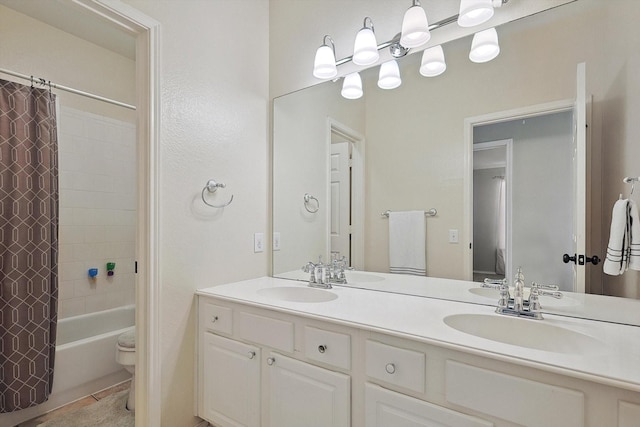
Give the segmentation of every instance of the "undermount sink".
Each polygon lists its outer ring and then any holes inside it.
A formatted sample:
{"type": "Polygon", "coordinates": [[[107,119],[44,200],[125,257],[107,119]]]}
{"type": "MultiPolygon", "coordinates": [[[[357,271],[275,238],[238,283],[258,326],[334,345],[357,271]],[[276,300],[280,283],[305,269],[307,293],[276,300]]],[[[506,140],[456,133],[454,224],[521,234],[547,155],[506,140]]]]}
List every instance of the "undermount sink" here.
{"type": "Polygon", "coordinates": [[[356,272],[350,271],[345,272],[347,283],[357,283],[376,282],[385,280],[385,278],[381,276],[376,275],[367,273],[356,272]]]}
{"type": "Polygon", "coordinates": [[[258,290],[258,294],[269,298],[292,302],[313,303],[330,301],[335,299],[339,296],[337,294],[328,290],[306,287],[276,287],[274,288],[266,288],[258,290]]]}
{"type": "Polygon", "coordinates": [[[547,323],[543,320],[524,319],[496,314],[492,315],[484,314],[457,314],[444,317],[444,323],[450,327],[467,334],[486,339],[507,344],[539,350],[560,353],[580,353],[588,350],[592,351],[602,346],[601,342],[587,335],[547,323]]]}
{"type": "MultiPolygon", "coordinates": [[[[579,301],[564,294],[562,299],[558,299],[543,295],[540,296],[540,301],[543,308],[548,307],[566,307],[578,305],[579,301]]],[[[499,290],[491,288],[477,287],[469,288],[469,292],[475,295],[494,300],[497,304],[499,297],[499,290]]],[[[525,298],[529,297],[528,287],[525,290],[525,298]]],[[[511,292],[513,293],[513,288],[511,288],[511,292]]]]}

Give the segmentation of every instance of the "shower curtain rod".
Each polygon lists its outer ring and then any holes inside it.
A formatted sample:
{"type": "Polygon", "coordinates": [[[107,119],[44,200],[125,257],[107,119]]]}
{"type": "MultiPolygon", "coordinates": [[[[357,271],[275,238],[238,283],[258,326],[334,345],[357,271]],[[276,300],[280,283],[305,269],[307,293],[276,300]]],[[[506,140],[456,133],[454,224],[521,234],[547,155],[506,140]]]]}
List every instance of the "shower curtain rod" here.
{"type": "Polygon", "coordinates": [[[0,73],[6,74],[26,80],[30,81],[34,84],[38,84],[68,92],[78,95],[101,101],[133,110],[137,110],[135,106],[111,99],[90,93],[53,83],[40,78],[35,77],[0,68],[0,73]]]}

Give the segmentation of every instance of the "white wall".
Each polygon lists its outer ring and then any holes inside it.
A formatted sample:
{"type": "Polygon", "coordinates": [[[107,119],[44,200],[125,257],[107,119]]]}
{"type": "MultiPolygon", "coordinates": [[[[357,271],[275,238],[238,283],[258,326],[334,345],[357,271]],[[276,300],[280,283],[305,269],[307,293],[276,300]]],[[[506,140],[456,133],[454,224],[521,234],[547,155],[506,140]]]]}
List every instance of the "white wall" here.
{"type": "Polygon", "coordinates": [[[265,247],[271,247],[268,231],[268,59],[268,2],[264,0],[198,0],[182,1],[124,0],[161,24],[161,111],[159,159],[160,187],[160,236],[160,316],[162,412],[162,426],[195,426],[194,405],[195,292],[198,288],[267,275],[269,252],[253,253],[253,236],[255,232],[265,232],[265,247]],[[201,199],[201,192],[208,179],[215,179],[226,184],[211,201],[220,202],[234,194],[234,202],[222,211],[205,206],[201,199]]]}
{"type": "MultiPolygon", "coordinates": [[[[119,107],[60,91],[55,90],[59,103],[58,117],[60,209],[59,246],[59,318],[93,312],[133,303],[135,294],[133,270],[135,229],[135,189],[136,185],[135,112],[119,107]],[[115,275],[109,279],[106,275],[106,261],[116,262],[115,275]],[[91,267],[98,267],[101,273],[95,281],[88,279],[87,269],[91,267]]],[[[133,103],[135,98],[134,79],[135,62],[0,5],[0,64],[4,68],[24,74],[44,78],[55,83],[102,95],[128,103],[133,103]]],[[[0,78],[26,84],[30,82],[0,74],[0,78]]]]}

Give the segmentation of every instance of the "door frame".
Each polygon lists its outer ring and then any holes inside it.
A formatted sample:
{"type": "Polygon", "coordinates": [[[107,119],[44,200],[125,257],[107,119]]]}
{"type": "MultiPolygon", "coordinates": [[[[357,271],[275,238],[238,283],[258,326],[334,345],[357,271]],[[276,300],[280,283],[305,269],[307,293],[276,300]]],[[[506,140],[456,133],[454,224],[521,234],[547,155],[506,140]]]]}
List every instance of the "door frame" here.
{"type": "Polygon", "coordinates": [[[550,114],[574,110],[576,101],[572,99],[565,99],[556,101],[507,110],[470,117],[464,119],[464,137],[463,141],[464,159],[463,194],[464,201],[463,208],[463,230],[460,236],[462,242],[467,248],[466,253],[463,257],[463,270],[464,280],[473,281],[473,250],[472,246],[473,238],[473,127],[499,123],[520,119],[525,119],[550,114]]]}
{"type": "Polygon", "coordinates": [[[136,277],[136,359],[135,398],[136,402],[135,421],[136,426],[159,426],[161,422],[161,370],[159,329],[160,323],[159,250],[159,187],[160,97],[160,23],[134,8],[118,0],[71,0],[73,4],[103,19],[135,37],[136,41],[135,71],[136,75],[137,141],[138,168],[137,175],[138,184],[136,254],[138,266],[136,277]]]}
{"type": "MultiPolygon", "coordinates": [[[[330,183],[331,175],[331,169],[329,160],[331,153],[331,136],[332,132],[339,134],[352,143],[352,152],[351,185],[352,189],[351,196],[351,266],[358,270],[364,270],[364,253],[365,249],[364,236],[364,221],[365,181],[364,169],[365,167],[365,137],[361,134],[348,126],[330,117],[327,117],[326,126],[326,151],[325,158],[327,162],[327,177],[325,182],[330,183]]],[[[329,232],[327,232],[326,240],[326,245],[328,252],[328,260],[330,260],[330,251],[331,245],[329,232]]],[[[325,200],[330,200],[330,185],[327,185],[325,200]]],[[[327,215],[326,231],[330,231],[330,215],[327,215]]]]}

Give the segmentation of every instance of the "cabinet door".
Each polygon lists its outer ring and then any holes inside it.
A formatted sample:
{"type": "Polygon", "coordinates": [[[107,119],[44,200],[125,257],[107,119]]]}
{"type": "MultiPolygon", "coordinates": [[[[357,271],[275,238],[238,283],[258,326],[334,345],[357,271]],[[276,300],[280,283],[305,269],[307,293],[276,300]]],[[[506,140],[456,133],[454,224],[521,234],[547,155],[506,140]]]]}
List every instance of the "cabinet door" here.
{"type": "Polygon", "coordinates": [[[483,420],[426,402],[370,384],[365,384],[365,425],[369,427],[492,427],[493,423],[483,420]]]}
{"type": "Polygon", "coordinates": [[[350,427],[350,377],[346,375],[321,368],[274,353],[266,360],[269,364],[269,418],[271,427],[350,427]]]}
{"type": "Polygon", "coordinates": [[[205,332],[203,345],[202,386],[202,404],[199,416],[222,427],[258,427],[260,423],[260,349],[255,347],[205,332]]]}

